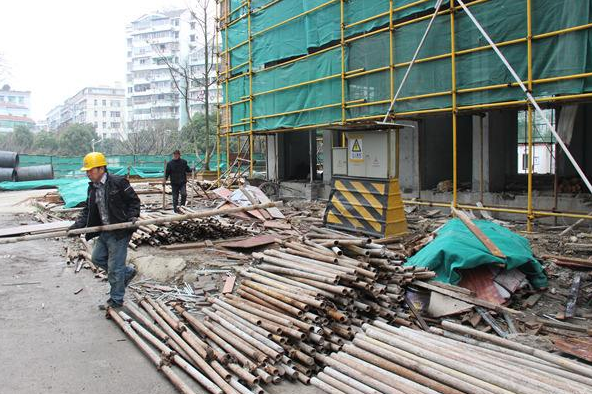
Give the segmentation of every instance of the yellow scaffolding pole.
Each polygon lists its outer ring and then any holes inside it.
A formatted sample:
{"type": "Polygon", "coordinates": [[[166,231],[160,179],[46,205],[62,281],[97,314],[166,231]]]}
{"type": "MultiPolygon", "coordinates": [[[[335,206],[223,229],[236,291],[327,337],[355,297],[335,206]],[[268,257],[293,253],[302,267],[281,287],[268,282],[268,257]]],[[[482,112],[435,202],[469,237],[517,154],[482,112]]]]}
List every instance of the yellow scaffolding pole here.
{"type": "Polygon", "coordinates": [[[451,55],[451,76],[452,120],[452,145],[453,153],[452,158],[453,176],[453,199],[452,203],[454,207],[457,207],[458,191],[458,181],[457,166],[458,162],[457,151],[457,115],[456,72],[456,58],[455,54],[456,50],[455,33],[455,16],[454,1],[450,1],[450,25],[451,55]]]}
{"type": "Polygon", "coordinates": [[[252,44],[252,29],[251,12],[252,14],[251,5],[251,0],[247,0],[247,9],[248,17],[247,15],[248,37],[248,56],[249,94],[249,158],[250,162],[249,167],[249,174],[251,178],[253,177],[254,163],[253,164],[254,146],[253,123],[253,71],[252,44]]]}
{"type": "MultiPolygon", "coordinates": [[[[527,123],[528,143],[528,164],[527,187],[527,232],[532,232],[533,222],[534,217],[533,212],[533,109],[529,102],[527,115],[528,117],[527,123]]],[[[533,88],[532,51],[532,7],[531,0],[526,0],[527,6],[527,62],[528,84],[528,90],[532,93],[533,88]]]]}
{"type": "MultiPolygon", "coordinates": [[[[248,135],[252,145],[254,134],[261,135],[304,130],[341,125],[349,122],[366,121],[382,118],[382,115],[347,118],[347,109],[359,107],[386,104],[387,100],[369,102],[351,101],[346,100],[346,80],[378,72],[389,71],[390,89],[392,99],[396,68],[408,66],[408,62],[394,64],[394,32],[398,28],[429,19],[428,15],[394,24],[394,14],[399,11],[425,2],[430,0],[420,0],[395,9],[393,0],[389,0],[389,7],[388,11],[345,25],[345,0],[340,0],[340,43],[315,52],[269,67],[254,71],[252,65],[252,48],[249,52],[249,61],[231,68],[230,54],[232,50],[246,44],[252,45],[252,40],[254,36],[263,34],[303,16],[327,6],[337,1],[329,1],[258,32],[253,33],[249,20],[253,11],[251,7],[251,0],[245,0],[233,13],[246,6],[248,10],[223,27],[228,55],[228,66],[220,83],[225,83],[226,103],[219,108],[227,108],[229,116],[233,105],[242,104],[249,101],[249,118],[245,118],[246,122],[232,124],[231,120],[224,126],[226,133],[218,132],[218,138],[226,136],[227,154],[227,164],[230,165],[230,138],[248,135]],[[335,77],[341,77],[342,89],[342,101],[338,103],[272,114],[253,116],[253,97],[307,85],[315,84],[335,77]],[[336,49],[341,51],[342,73],[264,92],[253,94],[252,79],[254,74],[261,73],[304,60],[336,49]],[[354,70],[346,72],[346,44],[362,39],[389,31],[389,65],[371,70],[354,70]],[[254,126],[254,120],[324,109],[323,108],[342,106],[341,121],[302,126],[288,129],[272,130],[257,130],[254,126]],[[247,41],[229,49],[228,42],[228,27],[247,17],[249,36],[247,41]],[[250,80],[250,96],[232,103],[229,99],[229,81],[248,76],[250,80]],[[347,38],[345,30],[385,16],[389,16],[389,25],[385,28],[347,38]],[[246,65],[249,64],[249,72],[231,77],[232,72],[246,65]],[[231,134],[232,127],[249,124],[249,130],[231,134]]],[[[464,209],[478,209],[499,212],[518,213],[527,215],[530,230],[534,218],[538,216],[556,216],[590,219],[587,214],[575,214],[535,210],[532,201],[532,136],[533,128],[532,109],[528,108],[529,169],[528,204],[527,209],[475,207],[458,204],[457,153],[457,115],[462,111],[472,111],[508,107],[526,107],[527,100],[519,100],[462,106],[458,106],[457,95],[467,93],[492,90],[519,86],[514,83],[458,89],[456,75],[456,57],[492,49],[488,45],[456,51],[455,38],[455,18],[454,11],[462,7],[451,4],[449,9],[440,11],[438,15],[450,14],[451,32],[451,52],[416,60],[419,63],[451,58],[452,80],[451,90],[398,98],[397,102],[451,95],[451,107],[402,112],[396,113],[396,118],[410,117],[451,112],[453,120],[453,204],[464,209]]],[[[534,80],[532,66],[533,56],[532,51],[533,41],[592,28],[592,23],[562,29],[536,35],[532,35],[532,0],[525,0],[527,4],[528,31],[527,37],[510,40],[496,44],[501,47],[523,43],[528,43],[528,81],[524,81],[532,92],[534,85],[565,80],[591,77],[592,73],[585,73],[552,77],[534,80]]],[[[562,96],[548,97],[537,99],[542,103],[567,102],[592,98],[592,93],[581,93],[562,96]]],[[[487,2],[492,0],[477,0],[467,5],[469,7],[487,2]]],[[[277,4],[271,1],[260,9],[277,4]]],[[[253,164],[253,149],[251,144],[251,167],[253,164]]],[[[448,208],[450,204],[434,203],[448,208]]],[[[227,15],[224,21],[229,19],[231,15],[227,15]]]]}
{"type": "Polygon", "coordinates": [[[216,6],[216,14],[215,20],[219,22],[216,23],[215,38],[216,64],[216,75],[217,81],[216,88],[217,106],[216,117],[217,121],[216,126],[216,142],[217,166],[216,171],[217,175],[217,179],[220,179],[221,174],[220,167],[220,137],[221,121],[220,117],[221,113],[221,105],[219,84],[218,82],[220,78],[220,64],[221,60],[220,56],[219,37],[219,24],[220,16],[219,11],[220,11],[218,6],[216,6]]]}
{"type": "MultiPolygon", "coordinates": [[[[228,169],[230,166],[230,140],[229,136],[232,131],[232,110],[230,106],[228,106],[226,114],[226,131],[225,135],[226,139],[225,141],[226,149],[226,163],[228,169]]],[[[229,80],[227,77],[225,80],[225,85],[226,91],[225,100],[228,104],[230,102],[229,87],[229,80]]],[[[226,65],[226,69],[228,70],[232,67],[231,60],[231,53],[225,54],[226,65]]],[[[225,30],[225,47],[228,48],[229,42],[229,30],[227,27],[225,30]]],[[[226,0],[225,3],[228,12],[230,10],[230,0],[226,0]]]]}

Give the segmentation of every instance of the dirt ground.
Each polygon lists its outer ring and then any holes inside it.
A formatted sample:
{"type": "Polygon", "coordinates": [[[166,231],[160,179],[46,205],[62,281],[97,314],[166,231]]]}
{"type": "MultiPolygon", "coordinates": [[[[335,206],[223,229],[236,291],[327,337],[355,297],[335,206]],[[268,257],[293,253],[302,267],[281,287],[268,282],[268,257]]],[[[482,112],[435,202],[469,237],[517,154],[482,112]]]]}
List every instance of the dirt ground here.
{"type": "MultiPolygon", "coordinates": [[[[36,392],[61,394],[89,392],[95,394],[130,393],[175,393],[173,386],[162,376],[139,350],[114,323],[106,319],[103,312],[98,310],[98,305],[108,299],[108,283],[97,281],[89,271],[83,270],[75,275],[73,267],[65,264],[64,251],[65,240],[42,240],[0,246],[0,362],[2,369],[0,376],[0,393],[27,394],[36,392]]],[[[47,192],[19,192],[15,193],[0,193],[0,228],[33,222],[30,213],[33,208],[20,203],[32,195],[42,195],[47,192]]],[[[321,393],[313,387],[284,382],[277,386],[266,385],[266,390],[273,394],[284,393],[321,393]]],[[[197,386],[193,386],[197,393],[205,392],[197,386]]]]}

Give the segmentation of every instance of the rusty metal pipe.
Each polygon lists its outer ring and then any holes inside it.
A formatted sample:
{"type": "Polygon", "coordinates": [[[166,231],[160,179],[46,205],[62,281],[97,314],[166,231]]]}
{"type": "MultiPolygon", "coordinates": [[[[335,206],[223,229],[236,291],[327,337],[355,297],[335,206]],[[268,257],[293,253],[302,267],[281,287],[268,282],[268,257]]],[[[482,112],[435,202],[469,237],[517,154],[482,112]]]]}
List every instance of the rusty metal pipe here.
{"type": "Polygon", "coordinates": [[[282,276],[258,269],[259,268],[251,267],[247,270],[240,271],[243,276],[253,280],[276,288],[287,289],[314,297],[319,296],[319,291],[313,287],[291,279],[286,278],[282,276]]]}
{"type": "Polygon", "coordinates": [[[228,369],[235,374],[238,378],[246,383],[250,386],[257,384],[260,382],[260,378],[256,376],[253,375],[237,364],[231,363],[228,364],[228,369]]]}
{"type": "Polygon", "coordinates": [[[323,369],[323,373],[365,394],[381,394],[380,392],[367,385],[356,380],[342,373],[331,367],[326,367],[323,369]]]}
{"type": "Polygon", "coordinates": [[[241,394],[254,394],[246,387],[235,377],[231,377],[230,384],[235,390],[241,394]]]}
{"type": "Polygon", "coordinates": [[[181,347],[172,339],[165,333],[151,320],[146,317],[140,310],[135,307],[133,303],[129,302],[126,305],[126,309],[139,321],[158,338],[165,343],[184,358],[189,359],[189,357],[181,347]]]}
{"type": "Polygon", "coordinates": [[[371,376],[362,368],[359,369],[353,368],[339,361],[324,355],[318,354],[314,357],[324,364],[330,366],[351,378],[363,383],[375,389],[384,394],[408,394],[395,388],[394,388],[371,376]]]}
{"type": "Polygon", "coordinates": [[[181,314],[193,328],[197,330],[202,335],[210,339],[226,352],[236,359],[242,365],[252,370],[256,367],[255,364],[239,351],[223,339],[216,333],[209,328],[203,323],[198,320],[193,316],[183,310],[181,314]]]}
{"type": "Polygon", "coordinates": [[[217,310],[217,314],[221,315],[226,320],[240,329],[248,333],[258,339],[263,343],[280,353],[281,353],[285,350],[282,347],[270,339],[273,336],[270,332],[243,319],[236,315],[227,312],[226,310],[221,309],[217,310]]]}
{"type": "Polygon", "coordinates": [[[291,279],[297,280],[303,283],[308,284],[317,288],[325,290],[338,295],[347,295],[351,294],[351,289],[347,287],[334,284],[329,284],[325,282],[321,282],[311,279],[302,277],[298,278],[294,276],[287,274],[289,278],[293,278],[291,279]]]}
{"type": "MultiPolygon", "coordinates": [[[[258,316],[254,316],[235,307],[219,299],[208,297],[207,300],[212,303],[215,309],[221,308],[230,312],[234,314],[255,325],[260,326],[262,325],[262,320],[258,316]]],[[[281,329],[279,332],[273,330],[272,333],[277,333],[281,333],[281,329]]]]}
{"type": "Polygon", "coordinates": [[[185,352],[189,357],[190,360],[198,367],[219,387],[223,390],[225,394],[237,394],[236,390],[233,389],[206,361],[175,332],[173,328],[169,326],[167,322],[163,319],[159,315],[150,304],[143,300],[139,303],[148,313],[161,327],[185,352]]]}
{"type": "Polygon", "coordinates": [[[431,389],[422,386],[412,381],[394,374],[376,366],[354,357],[345,353],[340,352],[332,355],[331,357],[344,364],[357,369],[361,368],[364,372],[390,386],[400,389],[409,394],[437,394],[437,392],[431,389]]]}
{"type": "Polygon", "coordinates": [[[118,315],[116,311],[111,308],[108,308],[107,313],[110,317],[140,349],[152,362],[169,380],[178,390],[184,394],[195,394],[195,392],[185,383],[178,376],[170,367],[165,364],[152,348],[141,338],[139,334],[134,331],[129,324],[128,324],[118,315]]]}
{"type": "Polygon", "coordinates": [[[310,382],[313,386],[317,387],[323,391],[330,394],[346,394],[345,392],[338,389],[330,385],[316,377],[310,378],[310,382]]]}
{"type": "MultiPolygon", "coordinates": [[[[282,332],[286,332],[294,326],[301,329],[305,331],[314,331],[314,326],[305,322],[300,319],[284,314],[283,313],[281,317],[287,320],[291,323],[289,326],[280,325],[282,332]]],[[[263,311],[273,314],[278,312],[273,310],[262,305],[257,304],[247,300],[241,299],[233,295],[227,295],[227,297],[239,300],[253,306],[254,307],[263,311]]],[[[294,337],[297,338],[298,336],[294,337]]]]}
{"type": "Polygon", "coordinates": [[[405,357],[391,350],[389,350],[390,346],[386,345],[382,347],[370,342],[367,337],[358,335],[354,338],[353,343],[360,348],[365,350],[370,354],[374,354],[384,359],[413,371],[426,377],[458,389],[465,393],[478,394],[490,394],[491,391],[481,388],[455,376],[435,370],[408,357],[405,357]]]}
{"type": "Polygon", "coordinates": [[[319,270],[322,269],[335,272],[341,272],[352,275],[356,275],[357,271],[353,269],[312,259],[304,257],[297,256],[271,249],[269,249],[264,252],[265,255],[272,256],[282,259],[295,262],[299,264],[303,264],[307,266],[317,267],[319,270]]]}
{"type": "Polygon", "coordinates": [[[344,393],[349,394],[364,394],[364,393],[326,374],[322,372],[317,375],[316,378],[322,381],[328,385],[337,389],[344,393]]]}
{"type": "Polygon", "coordinates": [[[260,367],[253,372],[259,376],[264,383],[268,384],[272,382],[272,376],[260,367]]]}
{"type": "Polygon", "coordinates": [[[302,316],[304,312],[308,311],[310,308],[306,303],[290,298],[268,287],[261,285],[250,280],[243,280],[242,285],[254,290],[255,292],[249,291],[256,296],[265,296],[260,298],[278,307],[298,316],[302,316]]]}
{"type": "Polygon", "coordinates": [[[368,352],[350,344],[345,344],[342,349],[345,352],[357,358],[365,361],[397,375],[425,386],[444,394],[463,394],[463,392],[413,371],[391,362],[385,359],[368,352]]]}
{"type": "Polygon", "coordinates": [[[267,341],[271,342],[266,338],[244,326],[241,327],[233,324],[220,316],[204,308],[203,312],[210,318],[222,326],[249,343],[259,349],[266,354],[276,360],[282,359],[283,349],[280,353],[267,345],[267,341]]]}
{"type": "Polygon", "coordinates": [[[501,338],[475,330],[447,321],[443,321],[442,326],[446,329],[475,337],[510,349],[519,351],[542,359],[560,366],[565,369],[579,373],[592,379],[592,368],[559,356],[556,356],[547,352],[540,350],[515,342],[501,338]]]}
{"type": "Polygon", "coordinates": [[[249,267],[249,271],[242,271],[243,275],[261,283],[265,283],[274,287],[288,288],[301,294],[306,294],[313,297],[317,297],[321,295],[331,298],[334,296],[330,293],[291,279],[286,278],[282,276],[268,272],[253,267],[249,267]],[[264,278],[268,281],[263,282],[264,278]]]}
{"type": "Polygon", "coordinates": [[[285,303],[279,300],[262,293],[247,286],[242,285],[236,290],[236,294],[251,301],[266,307],[270,309],[277,310],[278,313],[286,314],[287,313],[297,317],[301,317],[304,315],[304,311],[285,303]],[[282,307],[278,306],[279,303],[283,303],[282,307]]]}
{"type": "Polygon", "coordinates": [[[268,320],[281,325],[289,327],[291,324],[290,320],[273,314],[269,312],[265,311],[264,307],[261,306],[240,298],[239,297],[235,297],[229,294],[223,300],[231,305],[232,305],[249,313],[254,314],[268,320]]]}
{"type": "Polygon", "coordinates": [[[225,342],[230,344],[239,350],[244,354],[260,363],[264,363],[269,361],[269,357],[261,351],[257,349],[251,345],[245,340],[239,336],[228,330],[219,324],[215,324],[205,321],[202,323],[211,331],[224,338],[225,342]]]}
{"type": "Polygon", "coordinates": [[[365,329],[367,335],[374,338],[405,351],[458,371],[504,389],[510,392],[526,394],[537,394],[537,391],[516,383],[512,380],[507,379],[491,372],[475,368],[471,365],[467,365],[448,358],[435,353],[430,350],[408,344],[407,341],[402,340],[400,337],[396,337],[391,333],[373,327],[365,329]]]}
{"type": "Polygon", "coordinates": [[[416,336],[414,331],[403,328],[400,329],[401,336],[409,338],[412,341],[418,341],[432,344],[438,346],[438,351],[442,350],[441,354],[447,350],[455,353],[457,359],[463,358],[470,361],[473,365],[479,365],[483,368],[486,368],[519,380],[530,380],[532,386],[537,387],[542,391],[557,392],[560,390],[571,393],[585,393],[592,387],[569,380],[553,373],[549,373],[527,365],[526,360],[516,359],[512,360],[503,354],[486,354],[483,349],[473,348],[462,342],[459,343],[446,338],[442,338],[429,333],[423,333],[416,336]],[[518,368],[520,372],[515,372],[518,368]]]}
{"type": "Polygon", "coordinates": [[[307,259],[303,257],[287,254],[273,250],[267,250],[263,253],[253,253],[253,257],[264,261],[265,262],[280,266],[285,268],[296,269],[314,274],[325,275],[331,278],[338,276],[343,276],[344,274],[355,275],[355,273],[346,272],[332,267],[340,267],[337,265],[333,265],[315,260],[307,259]],[[312,262],[307,262],[306,260],[310,260],[312,262]]]}
{"type": "Polygon", "coordinates": [[[281,267],[271,264],[260,264],[258,267],[263,270],[274,273],[287,275],[300,278],[310,279],[315,281],[334,285],[338,283],[340,278],[338,275],[329,276],[319,275],[312,273],[295,269],[281,267]]]}

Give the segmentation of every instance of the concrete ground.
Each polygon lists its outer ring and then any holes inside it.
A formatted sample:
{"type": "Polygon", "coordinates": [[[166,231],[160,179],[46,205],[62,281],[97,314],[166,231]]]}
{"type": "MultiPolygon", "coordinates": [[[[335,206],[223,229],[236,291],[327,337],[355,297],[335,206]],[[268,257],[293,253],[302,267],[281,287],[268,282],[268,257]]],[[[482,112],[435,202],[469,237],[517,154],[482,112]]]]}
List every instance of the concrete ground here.
{"type": "MultiPolygon", "coordinates": [[[[175,389],[113,322],[105,319],[104,313],[98,310],[98,305],[107,299],[108,284],[96,280],[90,271],[84,270],[75,275],[73,267],[66,265],[63,255],[65,241],[53,240],[40,240],[23,243],[0,245],[0,347],[0,393],[27,394],[36,392],[63,394],[88,392],[95,394],[131,393],[151,394],[176,393],[175,389]],[[84,289],[75,295],[79,289],[84,289]]],[[[31,207],[19,203],[32,194],[20,193],[0,193],[0,228],[26,223],[31,207]]],[[[321,392],[312,387],[284,382],[277,386],[268,385],[264,388],[272,394],[286,393],[313,394],[321,392]]],[[[204,393],[202,389],[192,384],[197,393],[204,393]]]]}

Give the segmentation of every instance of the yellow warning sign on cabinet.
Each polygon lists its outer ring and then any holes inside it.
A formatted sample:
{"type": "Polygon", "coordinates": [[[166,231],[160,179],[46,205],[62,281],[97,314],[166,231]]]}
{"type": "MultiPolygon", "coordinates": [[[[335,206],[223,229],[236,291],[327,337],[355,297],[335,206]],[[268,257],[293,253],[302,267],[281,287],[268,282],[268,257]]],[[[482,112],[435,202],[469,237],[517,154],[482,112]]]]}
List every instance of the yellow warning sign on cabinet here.
{"type": "Polygon", "coordinates": [[[361,136],[353,136],[348,139],[349,157],[350,161],[358,161],[360,162],[364,160],[363,153],[363,140],[361,136]]]}

